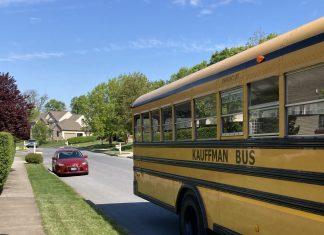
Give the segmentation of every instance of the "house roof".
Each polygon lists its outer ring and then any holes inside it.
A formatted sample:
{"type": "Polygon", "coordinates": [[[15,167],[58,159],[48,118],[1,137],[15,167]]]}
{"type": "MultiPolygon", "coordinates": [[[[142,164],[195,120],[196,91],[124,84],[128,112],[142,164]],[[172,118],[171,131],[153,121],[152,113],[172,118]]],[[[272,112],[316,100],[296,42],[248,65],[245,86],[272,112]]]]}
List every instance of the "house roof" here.
{"type": "Polygon", "coordinates": [[[270,60],[276,58],[292,51],[297,50],[312,44],[317,43],[322,41],[324,36],[324,17],[321,18],[287,33],[281,35],[271,40],[265,42],[252,48],[246,50],[233,56],[208,67],[162,87],[143,95],[136,99],[132,106],[133,108],[150,103],[187,90],[205,83],[210,82],[223,77],[229,75],[257,64],[256,59],[258,55],[264,55],[266,60],[270,60]]]}
{"type": "Polygon", "coordinates": [[[82,131],[82,127],[79,123],[74,120],[72,120],[72,116],[71,118],[63,120],[64,121],[58,122],[59,129],[60,128],[61,130],[68,131],[82,131]]]}
{"type": "Polygon", "coordinates": [[[49,112],[53,118],[57,121],[58,121],[67,113],[69,112],[66,111],[51,111],[49,112]]]}

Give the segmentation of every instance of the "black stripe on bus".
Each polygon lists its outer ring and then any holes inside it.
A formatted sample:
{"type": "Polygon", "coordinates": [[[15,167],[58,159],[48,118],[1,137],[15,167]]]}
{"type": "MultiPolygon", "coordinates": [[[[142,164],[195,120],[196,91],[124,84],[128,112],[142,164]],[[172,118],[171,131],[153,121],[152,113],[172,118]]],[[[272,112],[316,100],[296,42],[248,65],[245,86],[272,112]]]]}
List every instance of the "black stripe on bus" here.
{"type": "MultiPolygon", "coordinates": [[[[222,77],[227,76],[245,69],[258,65],[256,59],[252,59],[235,66],[210,76],[206,77],[185,85],[157,96],[150,99],[145,100],[141,102],[134,103],[132,107],[137,107],[157,100],[165,98],[174,94],[182,92],[194,87],[201,85],[208,82],[216,80],[222,77]]],[[[277,50],[264,55],[266,61],[272,60],[284,55],[313,45],[324,41],[324,33],[322,33],[303,40],[284,47],[277,50]]]]}
{"type": "Polygon", "coordinates": [[[324,215],[324,203],[316,202],[297,198],[265,192],[236,186],[229,185],[198,179],[167,173],[144,168],[134,167],[134,172],[140,172],[159,177],[163,178],[182,182],[193,185],[212,189],[244,197],[266,202],[277,205],[295,209],[320,215],[324,215]]]}
{"type": "Polygon", "coordinates": [[[156,163],[160,164],[169,165],[199,169],[208,170],[238,174],[246,175],[250,175],[260,177],[291,181],[294,182],[299,182],[317,185],[324,185],[324,173],[304,171],[293,170],[287,169],[281,169],[262,167],[253,166],[237,165],[220,163],[200,162],[196,161],[180,160],[151,157],[134,156],[134,160],[156,163]]]}
{"type": "Polygon", "coordinates": [[[140,197],[157,205],[170,211],[174,213],[176,213],[176,208],[157,199],[152,197],[139,192],[140,191],[137,191],[133,193],[135,194],[135,195],[140,197]]]}
{"type": "Polygon", "coordinates": [[[158,142],[135,142],[134,145],[136,147],[150,147],[173,148],[257,148],[280,149],[285,149],[290,148],[294,149],[299,148],[324,148],[324,137],[312,137],[308,138],[304,138],[255,138],[235,140],[207,140],[185,141],[180,141],[158,142]]]}

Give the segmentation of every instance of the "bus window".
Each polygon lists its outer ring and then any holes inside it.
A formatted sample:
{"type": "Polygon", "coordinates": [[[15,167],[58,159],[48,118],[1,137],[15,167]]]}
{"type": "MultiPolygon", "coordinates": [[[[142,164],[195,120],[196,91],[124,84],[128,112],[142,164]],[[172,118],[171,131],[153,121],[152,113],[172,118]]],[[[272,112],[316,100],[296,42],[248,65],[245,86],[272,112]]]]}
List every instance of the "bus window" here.
{"type": "Polygon", "coordinates": [[[172,141],[173,138],[172,133],[172,107],[167,107],[162,109],[162,118],[163,136],[163,140],[166,141],[172,141]]]}
{"type": "Polygon", "coordinates": [[[216,94],[212,94],[207,96],[206,96],[195,99],[195,118],[196,138],[199,139],[207,139],[216,138],[217,129],[216,110],[216,94]]]}
{"type": "Polygon", "coordinates": [[[160,112],[159,110],[155,110],[151,112],[151,116],[152,130],[152,142],[159,142],[160,140],[160,112]]]}
{"type": "Polygon", "coordinates": [[[151,125],[150,124],[149,113],[147,112],[148,113],[143,113],[142,116],[142,124],[143,138],[143,142],[150,142],[151,139],[150,134],[151,125]]]}
{"type": "Polygon", "coordinates": [[[191,140],[192,136],[192,131],[191,112],[191,102],[187,102],[175,106],[175,118],[176,140],[191,140]]]}
{"type": "Polygon", "coordinates": [[[251,136],[274,135],[278,135],[279,129],[279,90],[278,77],[271,77],[269,78],[254,82],[250,84],[249,95],[249,133],[251,136]]]}
{"type": "Polygon", "coordinates": [[[286,75],[286,84],[287,88],[286,95],[287,100],[288,130],[288,135],[317,135],[324,134],[324,127],[323,123],[324,113],[324,64],[286,75]]]}
{"type": "Polygon", "coordinates": [[[242,135],[243,133],[243,105],[242,101],[243,97],[243,92],[242,88],[238,88],[238,89],[226,91],[221,93],[221,97],[222,129],[222,135],[225,136],[242,135]]]}
{"type": "Polygon", "coordinates": [[[135,141],[138,142],[142,142],[141,124],[140,115],[135,115],[134,118],[134,125],[135,141]]]}

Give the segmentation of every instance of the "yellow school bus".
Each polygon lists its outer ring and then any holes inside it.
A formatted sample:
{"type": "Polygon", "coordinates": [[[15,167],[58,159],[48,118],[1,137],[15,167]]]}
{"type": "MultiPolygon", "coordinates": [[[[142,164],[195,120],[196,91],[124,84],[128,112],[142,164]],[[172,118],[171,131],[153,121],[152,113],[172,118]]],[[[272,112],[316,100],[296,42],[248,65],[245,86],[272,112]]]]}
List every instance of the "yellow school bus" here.
{"type": "Polygon", "coordinates": [[[142,96],[133,103],[134,127],[134,193],[141,197],[179,214],[180,234],[205,234],[211,231],[222,234],[324,234],[324,17],[308,24],[270,40],[142,96]]]}

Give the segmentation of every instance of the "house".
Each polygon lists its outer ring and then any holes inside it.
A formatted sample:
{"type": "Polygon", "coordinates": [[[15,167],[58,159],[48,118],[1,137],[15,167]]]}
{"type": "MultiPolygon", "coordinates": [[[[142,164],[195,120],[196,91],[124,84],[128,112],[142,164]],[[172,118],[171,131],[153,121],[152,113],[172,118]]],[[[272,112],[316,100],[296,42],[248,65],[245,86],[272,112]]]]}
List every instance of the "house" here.
{"type": "Polygon", "coordinates": [[[40,115],[40,120],[44,122],[51,130],[52,134],[51,133],[51,138],[54,140],[63,140],[68,139],[73,137],[86,136],[90,135],[91,134],[87,131],[87,127],[85,124],[83,115],[74,114],[68,111],[49,111],[51,112],[44,113],[40,115]]]}

